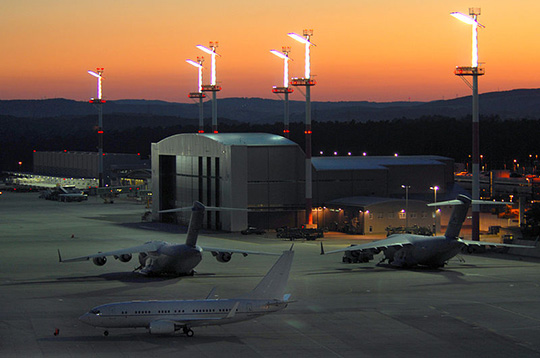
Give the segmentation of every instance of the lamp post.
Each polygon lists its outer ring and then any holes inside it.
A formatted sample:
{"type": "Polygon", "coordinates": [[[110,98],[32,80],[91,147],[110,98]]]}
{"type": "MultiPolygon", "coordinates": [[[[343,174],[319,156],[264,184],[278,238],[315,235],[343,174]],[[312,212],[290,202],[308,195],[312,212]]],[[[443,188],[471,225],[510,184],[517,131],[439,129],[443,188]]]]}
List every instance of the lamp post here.
{"type": "Polygon", "coordinates": [[[311,147],[311,137],[312,133],[311,122],[311,111],[310,88],[316,84],[316,82],[310,78],[310,47],[315,45],[309,41],[313,34],[313,30],[303,30],[303,36],[293,33],[289,33],[288,35],[295,40],[305,45],[305,71],[304,78],[293,78],[291,81],[291,85],[296,86],[301,86],[306,88],[306,121],[305,125],[306,157],[306,211],[306,218],[307,224],[311,225],[313,224],[312,211],[312,167],[311,162],[312,158],[311,147]]]}
{"type": "Polygon", "coordinates": [[[104,169],[103,162],[103,127],[102,110],[102,106],[105,102],[102,98],[102,74],[105,68],[97,68],[96,71],[88,71],[89,74],[97,78],[97,98],[92,98],[89,102],[93,104],[98,110],[98,175],[98,186],[101,187],[103,186],[103,173],[104,169]]]}
{"type": "MultiPolygon", "coordinates": [[[[469,8],[469,16],[458,12],[451,13],[452,16],[461,21],[472,26],[472,63],[471,67],[456,67],[455,74],[463,79],[469,86],[472,90],[472,143],[472,168],[473,172],[472,187],[472,198],[473,202],[480,199],[479,170],[479,115],[478,92],[478,76],[485,74],[484,68],[479,68],[478,63],[478,27],[485,27],[477,22],[477,18],[480,13],[480,8],[469,8]],[[472,76],[473,81],[472,85],[466,81],[463,76],[472,76]]],[[[479,241],[479,204],[472,204],[472,240],[479,241]]]]}
{"type": "Polygon", "coordinates": [[[401,187],[405,189],[406,197],[406,205],[405,212],[406,224],[406,228],[408,228],[408,195],[410,187],[409,185],[401,185],[401,187]]]}
{"type": "MultiPolygon", "coordinates": [[[[437,192],[439,189],[439,187],[437,186],[433,186],[429,189],[434,191],[434,203],[438,202],[437,201],[437,192]]],[[[437,217],[436,212],[437,214],[437,210],[435,207],[435,214],[433,215],[434,219],[434,227],[433,225],[434,231],[433,229],[435,235],[436,234],[437,228],[437,217]]]]}
{"type": "Polygon", "coordinates": [[[221,90],[221,87],[217,85],[216,68],[216,56],[221,56],[215,52],[218,46],[218,41],[209,43],[209,48],[202,45],[197,45],[196,47],[206,53],[211,55],[211,85],[203,85],[201,89],[203,92],[207,91],[212,93],[212,127],[213,133],[218,133],[217,122],[217,92],[221,90]]]}
{"type": "Polygon", "coordinates": [[[290,133],[289,126],[289,93],[293,93],[293,89],[289,87],[288,70],[288,61],[291,60],[288,55],[290,51],[290,47],[282,47],[282,52],[275,50],[271,50],[270,52],[280,58],[284,60],[284,70],[283,87],[274,86],[272,90],[273,93],[280,94],[280,93],[284,94],[284,128],[283,132],[285,137],[289,138],[290,133]]]}
{"type": "Polygon", "coordinates": [[[193,66],[198,68],[198,91],[189,93],[188,98],[199,98],[199,128],[198,133],[204,133],[204,129],[203,106],[203,100],[206,96],[202,91],[202,83],[203,79],[202,72],[203,67],[202,64],[204,61],[204,57],[197,57],[197,62],[190,59],[188,59],[185,61],[193,66]]]}
{"type": "Polygon", "coordinates": [[[434,191],[434,203],[438,202],[437,201],[437,192],[439,189],[439,187],[437,186],[436,186],[429,187],[431,188],[429,189],[434,191]]]}

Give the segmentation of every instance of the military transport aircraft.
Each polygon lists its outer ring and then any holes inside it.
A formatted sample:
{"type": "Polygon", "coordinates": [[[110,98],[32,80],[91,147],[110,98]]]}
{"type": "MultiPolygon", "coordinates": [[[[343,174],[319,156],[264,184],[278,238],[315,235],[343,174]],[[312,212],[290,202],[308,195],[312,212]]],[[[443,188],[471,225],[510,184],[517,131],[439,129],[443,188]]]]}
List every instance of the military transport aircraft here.
{"type": "Polygon", "coordinates": [[[436,268],[444,266],[448,260],[457,255],[464,247],[479,246],[486,246],[524,248],[535,248],[535,246],[529,246],[476,241],[464,240],[458,237],[469,208],[471,204],[494,204],[494,202],[472,200],[464,195],[459,195],[456,200],[427,204],[430,206],[455,205],[448,226],[444,236],[428,236],[409,234],[394,234],[385,239],[364,244],[354,245],[341,249],[325,252],[321,241],[321,255],[349,251],[368,258],[364,262],[368,261],[373,258],[373,254],[384,253],[384,257],[381,262],[388,260],[390,265],[398,267],[409,267],[420,265],[436,268]]]}
{"type": "MultiPolygon", "coordinates": [[[[79,261],[87,261],[91,259],[95,265],[102,266],[107,262],[107,256],[111,256],[123,262],[127,262],[131,260],[133,254],[138,253],[138,257],[140,266],[134,270],[144,275],[154,276],[161,275],[181,276],[186,275],[193,275],[195,267],[199,264],[202,259],[202,251],[209,251],[220,262],[224,263],[229,262],[233,253],[239,253],[246,257],[248,254],[271,255],[280,256],[278,254],[243,250],[219,248],[215,248],[197,245],[198,234],[201,227],[206,209],[219,209],[205,206],[199,202],[195,202],[192,208],[187,208],[192,211],[185,244],[177,244],[160,241],[150,241],[142,245],[113,251],[101,252],[90,255],[67,259],[63,259],[58,249],[59,262],[63,263],[79,261]]],[[[172,209],[165,212],[179,211],[184,209],[172,209]]]]}
{"type": "MultiPolygon", "coordinates": [[[[284,294],[294,254],[291,247],[290,251],[285,251],[256,287],[250,292],[234,299],[210,299],[213,289],[206,299],[199,300],[135,301],[105,304],[95,307],[79,318],[82,322],[96,327],[111,328],[147,328],[151,334],[171,334],[181,329],[189,337],[195,335],[191,327],[210,325],[220,325],[252,319],[270,313],[286,308],[289,302],[290,294],[284,294]]],[[[105,330],[103,335],[107,336],[109,332],[105,330]]]]}

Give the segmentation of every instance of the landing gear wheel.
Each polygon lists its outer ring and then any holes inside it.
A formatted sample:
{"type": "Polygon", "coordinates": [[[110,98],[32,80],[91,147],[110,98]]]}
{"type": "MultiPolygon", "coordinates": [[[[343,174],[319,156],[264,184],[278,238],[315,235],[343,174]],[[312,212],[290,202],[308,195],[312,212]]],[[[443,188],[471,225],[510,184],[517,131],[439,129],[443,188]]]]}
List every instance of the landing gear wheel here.
{"type": "Polygon", "coordinates": [[[107,330],[103,332],[104,337],[105,336],[108,336],[109,334],[109,333],[107,330]]]}
{"type": "Polygon", "coordinates": [[[188,337],[193,337],[194,335],[194,333],[192,329],[188,328],[184,328],[183,331],[184,334],[188,337]]]}

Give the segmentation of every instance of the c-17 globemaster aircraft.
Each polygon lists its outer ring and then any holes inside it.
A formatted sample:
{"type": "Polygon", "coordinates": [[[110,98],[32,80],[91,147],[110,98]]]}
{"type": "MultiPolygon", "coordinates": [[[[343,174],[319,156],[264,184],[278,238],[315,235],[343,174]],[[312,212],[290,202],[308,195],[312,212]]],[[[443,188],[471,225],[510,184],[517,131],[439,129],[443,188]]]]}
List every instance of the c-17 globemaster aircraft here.
{"type": "Polygon", "coordinates": [[[346,248],[325,252],[321,241],[321,254],[329,254],[348,251],[356,252],[360,255],[367,253],[371,260],[374,254],[384,253],[383,261],[388,260],[390,265],[398,267],[410,267],[418,265],[428,266],[433,268],[444,267],[448,260],[457,255],[464,247],[477,246],[486,246],[524,248],[535,248],[535,246],[529,246],[476,241],[464,240],[458,237],[469,208],[471,204],[503,204],[493,202],[472,200],[464,195],[459,195],[456,200],[427,204],[430,206],[455,205],[444,236],[428,236],[409,234],[394,234],[385,239],[364,244],[350,246],[346,248]]]}
{"type": "MultiPolygon", "coordinates": [[[[191,327],[211,325],[220,325],[252,319],[270,313],[286,308],[289,302],[290,294],[284,294],[294,254],[291,247],[290,251],[285,251],[256,287],[250,292],[234,299],[210,299],[213,293],[213,289],[206,299],[198,300],[139,301],[113,303],[97,306],[79,318],[82,322],[96,327],[111,328],[147,328],[151,334],[171,334],[181,329],[189,337],[195,335],[191,327]]],[[[103,335],[107,336],[109,332],[105,330],[103,335]]]]}
{"type": "MultiPolygon", "coordinates": [[[[194,274],[194,268],[199,264],[202,259],[202,251],[209,251],[216,257],[217,261],[224,263],[229,262],[233,253],[241,253],[244,257],[249,254],[270,255],[278,256],[279,254],[243,250],[207,247],[197,245],[198,234],[201,227],[206,209],[219,210],[224,208],[207,208],[199,202],[195,202],[192,208],[187,208],[192,211],[185,244],[175,244],[162,241],[150,241],[142,245],[108,252],[100,252],[95,254],[79,257],[67,259],[62,259],[60,252],[58,249],[59,262],[63,263],[81,261],[87,261],[91,259],[95,265],[102,266],[107,262],[107,256],[112,256],[122,262],[127,262],[131,260],[133,254],[137,252],[140,266],[134,270],[144,275],[154,276],[161,275],[181,276],[194,274]]],[[[180,211],[184,209],[172,209],[165,212],[180,211]]]]}

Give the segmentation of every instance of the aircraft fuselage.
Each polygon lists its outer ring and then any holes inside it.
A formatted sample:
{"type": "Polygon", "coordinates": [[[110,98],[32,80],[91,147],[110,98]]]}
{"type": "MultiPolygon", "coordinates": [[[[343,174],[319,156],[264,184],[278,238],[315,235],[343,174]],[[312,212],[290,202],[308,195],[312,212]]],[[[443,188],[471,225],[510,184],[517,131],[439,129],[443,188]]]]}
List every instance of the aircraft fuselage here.
{"type": "Polygon", "coordinates": [[[227,324],[251,319],[266,314],[281,310],[287,306],[287,302],[265,299],[224,299],[220,300],[182,300],[160,301],[138,301],[114,303],[100,306],[94,308],[79,318],[82,322],[96,327],[113,328],[149,328],[152,322],[161,321],[174,322],[177,330],[185,326],[191,327],[218,324],[227,324]],[[236,311],[231,314],[232,309],[236,311]]]}
{"type": "Polygon", "coordinates": [[[385,250],[385,256],[393,266],[404,267],[419,265],[434,267],[442,267],[450,259],[459,253],[463,245],[455,238],[448,238],[444,236],[432,236],[412,235],[407,235],[411,244],[398,248],[391,247],[385,250]]]}
{"type": "Polygon", "coordinates": [[[152,275],[188,275],[192,274],[194,268],[199,264],[202,259],[202,249],[198,246],[193,247],[185,244],[174,244],[164,243],[157,251],[145,253],[148,255],[144,258],[144,264],[140,271],[141,274],[152,275]]]}

